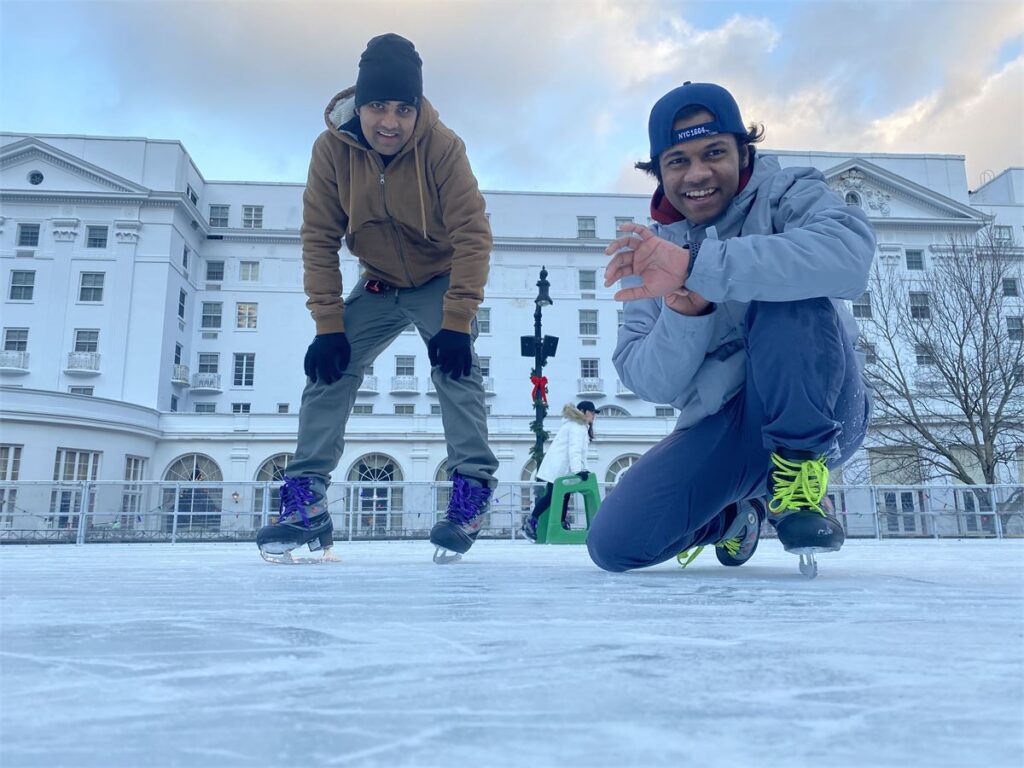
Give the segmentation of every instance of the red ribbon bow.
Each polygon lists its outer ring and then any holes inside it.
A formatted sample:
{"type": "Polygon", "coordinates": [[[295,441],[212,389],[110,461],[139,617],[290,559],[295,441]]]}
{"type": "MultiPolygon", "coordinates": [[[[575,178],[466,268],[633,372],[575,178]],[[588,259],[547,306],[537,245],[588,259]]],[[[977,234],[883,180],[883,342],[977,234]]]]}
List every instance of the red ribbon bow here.
{"type": "Polygon", "coordinates": [[[547,377],[541,376],[531,376],[531,382],[534,386],[532,391],[531,398],[535,403],[539,395],[544,405],[547,405],[547,400],[546,396],[548,380],[547,377]]]}

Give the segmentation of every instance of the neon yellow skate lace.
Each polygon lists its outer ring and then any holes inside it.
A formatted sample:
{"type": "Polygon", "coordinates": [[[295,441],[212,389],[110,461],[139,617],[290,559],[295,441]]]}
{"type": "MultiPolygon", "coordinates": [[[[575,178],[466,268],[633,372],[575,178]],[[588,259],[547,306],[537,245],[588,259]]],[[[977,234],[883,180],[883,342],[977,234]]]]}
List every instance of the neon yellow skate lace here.
{"type": "MultiPolygon", "coordinates": [[[[691,554],[689,549],[686,549],[676,555],[677,562],[679,562],[681,568],[686,568],[703,550],[705,546],[701,545],[694,549],[691,554]]],[[[738,553],[742,543],[740,538],[735,537],[715,543],[714,546],[724,548],[731,556],[735,557],[738,553]]]]}
{"type": "Polygon", "coordinates": [[[802,509],[810,509],[824,516],[826,515],[820,504],[826,493],[829,473],[823,457],[798,461],[789,461],[772,452],[771,459],[776,468],[772,473],[774,493],[767,506],[772,514],[779,515],[787,511],[802,509]]]}

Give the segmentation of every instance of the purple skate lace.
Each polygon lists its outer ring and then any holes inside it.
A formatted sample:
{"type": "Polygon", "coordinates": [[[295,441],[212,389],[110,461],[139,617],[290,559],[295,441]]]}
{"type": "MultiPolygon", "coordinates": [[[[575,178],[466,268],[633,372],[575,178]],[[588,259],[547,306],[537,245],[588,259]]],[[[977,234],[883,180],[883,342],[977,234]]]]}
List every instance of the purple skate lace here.
{"type": "Polygon", "coordinates": [[[314,503],[317,497],[310,488],[310,479],[306,477],[286,477],[280,491],[282,513],[279,518],[279,522],[283,522],[288,517],[298,517],[306,528],[310,527],[309,519],[306,509],[307,505],[314,503]]]}
{"type": "Polygon", "coordinates": [[[458,525],[464,525],[473,520],[484,508],[492,493],[492,489],[472,483],[457,473],[452,477],[453,483],[452,493],[446,514],[448,520],[458,525]]]}

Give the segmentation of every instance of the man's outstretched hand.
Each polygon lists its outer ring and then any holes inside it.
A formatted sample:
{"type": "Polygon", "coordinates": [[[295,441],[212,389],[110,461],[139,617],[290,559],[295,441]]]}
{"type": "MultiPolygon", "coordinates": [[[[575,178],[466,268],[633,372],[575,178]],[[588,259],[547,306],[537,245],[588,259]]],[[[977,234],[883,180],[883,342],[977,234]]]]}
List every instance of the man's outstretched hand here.
{"type": "Polygon", "coordinates": [[[680,289],[687,279],[690,260],[689,249],[678,246],[657,236],[645,226],[634,224],[622,224],[619,231],[628,233],[612,242],[606,249],[605,253],[612,257],[606,267],[604,284],[607,288],[622,278],[635,275],[642,279],[643,285],[619,290],[614,296],[614,300],[625,301],[664,296],[680,289]]]}

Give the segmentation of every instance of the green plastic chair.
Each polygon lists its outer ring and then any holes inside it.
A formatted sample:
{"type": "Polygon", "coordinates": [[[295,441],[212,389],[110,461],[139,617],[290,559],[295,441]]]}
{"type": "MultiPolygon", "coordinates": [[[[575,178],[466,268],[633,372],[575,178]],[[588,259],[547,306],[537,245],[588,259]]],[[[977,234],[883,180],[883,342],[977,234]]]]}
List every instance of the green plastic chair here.
{"type": "Polygon", "coordinates": [[[591,472],[587,480],[582,480],[575,474],[557,478],[553,485],[552,499],[548,510],[540,516],[537,529],[537,543],[560,544],[585,544],[593,520],[599,509],[601,501],[600,494],[595,473],[591,472]],[[561,512],[565,497],[573,493],[582,493],[585,504],[586,528],[565,531],[561,525],[561,512]]]}

